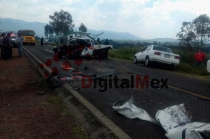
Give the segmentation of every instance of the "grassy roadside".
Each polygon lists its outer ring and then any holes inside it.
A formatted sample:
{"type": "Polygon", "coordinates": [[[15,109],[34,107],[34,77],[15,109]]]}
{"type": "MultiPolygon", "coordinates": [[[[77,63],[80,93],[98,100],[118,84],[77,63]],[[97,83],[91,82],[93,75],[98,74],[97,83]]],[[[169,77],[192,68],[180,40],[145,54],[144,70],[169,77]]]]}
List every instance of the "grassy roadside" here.
{"type": "MultiPolygon", "coordinates": [[[[207,72],[206,62],[200,67],[194,67],[193,61],[193,57],[191,58],[190,56],[192,55],[186,56],[185,55],[185,58],[183,53],[180,55],[186,59],[183,59],[187,62],[182,62],[172,70],[171,71],[173,72],[182,74],[190,76],[194,76],[199,77],[200,75],[200,78],[209,80],[210,78],[210,73],[207,72]],[[191,61],[190,62],[190,64],[188,64],[187,61],[191,61]]],[[[135,54],[136,53],[142,49],[144,47],[122,47],[124,48],[110,50],[108,56],[109,54],[109,58],[110,57],[118,59],[122,59],[127,60],[131,62],[133,61],[133,57],[135,54]]],[[[210,59],[210,56],[208,55],[207,54],[207,59],[210,59]]]]}

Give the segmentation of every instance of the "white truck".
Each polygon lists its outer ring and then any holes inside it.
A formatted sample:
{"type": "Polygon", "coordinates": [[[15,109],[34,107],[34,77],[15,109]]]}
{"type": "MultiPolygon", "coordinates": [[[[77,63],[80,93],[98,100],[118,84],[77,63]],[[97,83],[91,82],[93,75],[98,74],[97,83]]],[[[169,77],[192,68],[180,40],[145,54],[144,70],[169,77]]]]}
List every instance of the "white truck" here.
{"type": "Polygon", "coordinates": [[[53,50],[55,54],[57,53],[60,59],[61,58],[64,56],[70,58],[74,58],[90,56],[96,56],[100,58],[107,58],[108,52],[110,49],[114,49],[112,45],[102,45],[98,43],[95,39],[89,36],[91,34],[78,32],[73,32],[71,35],[66,37],[67,40],[66,43],[55,46],[53,50]]]}

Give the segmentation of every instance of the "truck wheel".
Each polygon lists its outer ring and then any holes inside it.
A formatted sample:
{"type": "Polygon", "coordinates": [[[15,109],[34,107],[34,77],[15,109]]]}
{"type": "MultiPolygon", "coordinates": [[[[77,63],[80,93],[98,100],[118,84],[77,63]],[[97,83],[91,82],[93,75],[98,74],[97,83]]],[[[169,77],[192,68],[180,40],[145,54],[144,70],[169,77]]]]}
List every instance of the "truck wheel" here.
{"type": "Polygon", "coordinates": [[[99,59],[103,59],[104,57],[104,53],[103,55],[102,50],[99,54],[99,59]]]}
{"type": "Polygon", "coordinates": [[[105,53],[105,58],[108,59],[108,50],[106,50],[105,53]]]}
{"type": "Polygon", "coordinates": [[[62,54],[60,53],[58,53],[59,59],[62,59],[62,54]]]}

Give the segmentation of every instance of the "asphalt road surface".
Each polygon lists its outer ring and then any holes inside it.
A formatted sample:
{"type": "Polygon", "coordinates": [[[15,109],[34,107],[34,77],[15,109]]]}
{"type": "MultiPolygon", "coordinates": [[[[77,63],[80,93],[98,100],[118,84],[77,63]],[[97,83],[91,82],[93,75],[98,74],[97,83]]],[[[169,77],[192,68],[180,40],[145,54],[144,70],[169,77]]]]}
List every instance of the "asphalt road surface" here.
{"type": "Polygon", "coordinates": [[[210,122],[210,101],[200,98],[204,96],[210,99],[210,81],[202,80],[173,73],[167,70],[146,67],[139,64],[134,64],[131,62],[121,60],[107,59],[100,61],[98,58],[85,60],[85,59],[80,60],[62,59],[57,62],[53,61],[54,54],[53,51],[53,47],[44,45],[43,47],[36,45],[35,46],[29,45],[24,47],[32,53],[44,63],[48,60],[52,59],[52,64],[49,68],[57,67],[59,71],[59,76],[68,76],[75,73],[71,71],[66,71],[61,68],[62,63],[65,61],[69,62],[72,68],[77,68],[78,70],[86,75],[95,74],[96,76],[113,74],[111,77],[106,77],[106,79],[112,81],[111,85],[106,89],[103,83],[94,85],[94,80],[90,85],[90,81],[86,81],[82,88],[82,81],[73,81],[68,83],[72,86],[79,88],[78,92],[102,112],[133,139],[166,139],[164,129],[159,125],[153,124],[153,123],[137,119],[129,119],[112,110],[112,105],[113,103],[123,99],[128,100],[132,95],[134,99],[134,105],[143,109],[149,113],[154,118],[158,110],[161,110],[174,105],[184,104],[192,116],[194,121],[203,122],[210,122]],[[141,88],[131,88],[131,78],[132,74],[135,78],[137,74],[143,77],[147,74],[150,80],[155,79],[160,81],[163,80],[163,89],[161,85],[157,88],[152,88],[150,81],[147,89],[146,84],[141,88]],[[121,81],[117,81],[117,85],[113,80],[116,75],[119,80],[124,79],[129,80],[129,88],[119,86],[121,81]],[[88,88],[84,88],[85,83],[88,88]]]}

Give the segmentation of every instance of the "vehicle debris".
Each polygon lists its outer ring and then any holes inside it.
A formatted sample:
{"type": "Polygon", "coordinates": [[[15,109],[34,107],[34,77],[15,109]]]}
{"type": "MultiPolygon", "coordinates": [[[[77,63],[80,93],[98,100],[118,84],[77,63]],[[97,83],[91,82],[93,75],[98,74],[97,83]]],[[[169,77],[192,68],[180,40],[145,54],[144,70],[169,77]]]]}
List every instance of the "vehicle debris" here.
{"type": "Polygon", "coordinates": [[[192,122],[192,116],[186,110],[183,103],[179,105],[175,105],[167,108],[163,110],[159,110],[156,114],[156,119],[166,131],[166,137],[168,137],[170,139],[207,139],[209,138],[202,133],[202,132],[206,132],[204,131],[210,132],[210,124],[198,122],[192,122]]]}
{"type": "Polygon", "coordinates": [[[159,124],[164,128],[166,132],[165,136],[170,139],[210,139],[210,125],[209,123],[195,122],[192,121],[192,117],[186,109],[184,105],[185,104],[176,105],[160,110],[156,113],[156,120],[155,120],[144,110],[135,106],[133,103],[133,97],[132,97],[127,101],[121,100],[113,104],[113,109],[119,113],[130,119],[137,118],[148,121],[158,124],[159,124]]]}
{"type": "Polygon", "coordinates": [[[134,101],[132,96],[127,102],[123,101],[122,100],[113,104],[113,109],[119,113],[130,119],[137,118],[141,119],[142,120],[150,121],[151,122],[156,123],[154,119],[144,110],[135,106],[133,103],[134,101]]]}
{"type": "Polygon", "coordinates": [[[77,87],[73,87],[74,90],[79,90],[81,89],[77,87]]]}

